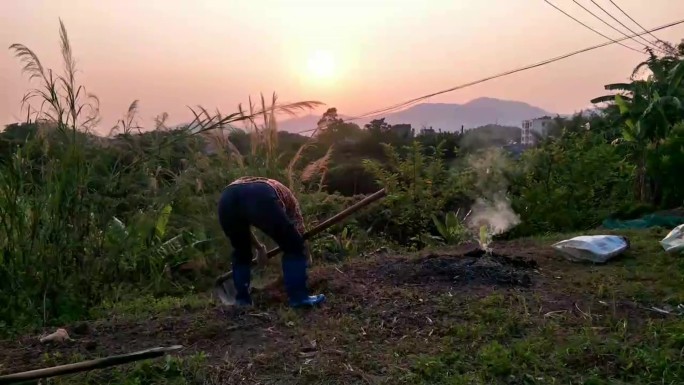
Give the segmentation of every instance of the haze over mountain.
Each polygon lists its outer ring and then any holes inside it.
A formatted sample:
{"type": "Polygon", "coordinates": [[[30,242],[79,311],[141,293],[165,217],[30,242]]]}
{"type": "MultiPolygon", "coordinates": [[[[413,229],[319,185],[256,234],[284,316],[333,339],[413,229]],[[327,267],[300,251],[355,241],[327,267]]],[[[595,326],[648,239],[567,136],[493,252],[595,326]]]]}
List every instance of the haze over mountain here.
{"type": "MultiPolygon", "coordinates": [[[[521,127],[523,120],[549,115],[554,116],[557,115],[523,102],[481,97],[464,104],[448,103],[425,103],[416,105],[402,111],[356,120],[355,122],[362,126],[374,118],[384,118],[389,124],[410,124],[417,129],[428,127],[450,131],[460,130],[462,124],[465,129],[469,129],[490,124],[495,124],[506,126],[521,127]]],[[[279,122],[279,130],[293,132],[315,128],[320,116],[308,115],[279,122]]],[[[344,119],[348,119],[348,116],[340,115],[344,119]]]]}

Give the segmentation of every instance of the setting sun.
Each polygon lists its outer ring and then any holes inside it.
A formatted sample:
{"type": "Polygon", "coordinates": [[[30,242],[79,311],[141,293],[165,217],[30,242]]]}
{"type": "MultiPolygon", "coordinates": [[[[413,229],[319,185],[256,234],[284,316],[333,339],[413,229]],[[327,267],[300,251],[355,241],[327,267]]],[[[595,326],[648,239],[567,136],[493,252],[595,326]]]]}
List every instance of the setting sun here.
{"type": "Polygon", "coordinates": [[[327,51],[316,51],[310,55],[307,64],[309,76],[316,80],[331,80],[335,75],[336,68],[334,59],[331,53],[327,51]]]}

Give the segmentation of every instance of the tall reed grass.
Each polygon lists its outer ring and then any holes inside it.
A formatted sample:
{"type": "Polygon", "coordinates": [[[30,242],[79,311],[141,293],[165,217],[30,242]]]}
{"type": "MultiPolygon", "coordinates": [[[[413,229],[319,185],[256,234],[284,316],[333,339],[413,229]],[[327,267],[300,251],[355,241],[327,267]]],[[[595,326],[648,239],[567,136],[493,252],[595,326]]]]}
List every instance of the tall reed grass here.
{"type": "MultiPolygon", "coordinates": [[[[64,25],[60,19],[60,45],[62,56],[62,73],[58,75],[42,63],[36,53],[20,43],[9,47],[23,65],[23,71],[36,86],[23,96],[22,105],[27,114],[27,124],[19,126],[31,135],[8,158],[0,160],[0,270],[0,308],[0,331],[20,325],[48,324],[85,316],[93,306],[143,291],[170,292],[196,285],[174,275],[174,268],[195,260],[203,267],[227,258],[226,243],[215,218],[215,201],[223,186],[236,177],[247,174],[268,176],[283,179],[289,175],[292,185],[296,169],[280,167],[276,116],[313,108],[321,104],[315,101],[279,104],[274,93],[269,106],[262,94],[259,106],[252,104],[231,114],[211,113],[201,106],[191,108],[194,118],[188,125],[170,131],[166,126],[167,113],[156,118],[154,131],[143,131],[137,121],[139,101],[135,100],[118,123],[105,137],[94,135],[94,129],[99,121],[99,100],[79,83],[73,51],[64,25]],[[242,154],[230,140],[230,135],[242,122],[251,139],[250,153],[242,154]]],[[[324,172],[328,156],[305,170],[306,175],[324,172]]]]}

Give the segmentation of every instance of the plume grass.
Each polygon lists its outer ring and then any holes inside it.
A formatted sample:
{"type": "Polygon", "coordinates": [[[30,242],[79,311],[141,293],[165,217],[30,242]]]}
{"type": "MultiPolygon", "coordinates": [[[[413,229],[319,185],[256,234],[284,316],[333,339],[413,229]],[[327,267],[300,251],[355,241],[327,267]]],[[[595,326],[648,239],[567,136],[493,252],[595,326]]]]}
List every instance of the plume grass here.
{"type": "Polygon", "coordinates": [[[78,85],[76,78],[76,65],[66,29],[60,18],[60,45],[63,63],[63,75],[55,76],[52,70],[45,68],[35,52],[23,44],[10,44],[10,49],[23,65],[22,72],[27,74],[30,81],[38,80],[39,86],[28,91],[22,98],[22,107],[27,110],[27,119],[45,120],[56,123],[58,130],[65,130],[70,129],[74,131],[78,128],[86,132],[99,123],[99,99],[94,94],[88,93],[83,85],[78,85]],[[31,102],[37,99],[41,103],[39,108],[32,107],[31,102]]]}

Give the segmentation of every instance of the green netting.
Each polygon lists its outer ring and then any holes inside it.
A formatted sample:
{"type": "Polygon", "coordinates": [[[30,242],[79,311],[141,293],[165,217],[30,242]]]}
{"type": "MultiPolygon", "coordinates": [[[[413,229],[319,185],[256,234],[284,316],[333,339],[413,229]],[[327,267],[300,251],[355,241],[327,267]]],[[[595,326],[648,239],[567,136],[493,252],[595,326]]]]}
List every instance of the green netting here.
{"type": "Polygon", "coordinates": [[[638,219],[630,220],[607,219],[602,222],[602,227],[608,229],[643,229],[655,227],[673,228],[682,224],[684,224],[684,217],[672,216],[666,216],[651,214],[638,219]]]}

